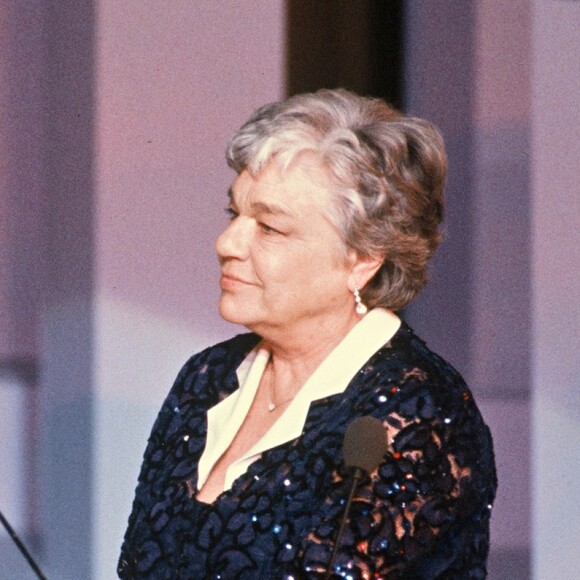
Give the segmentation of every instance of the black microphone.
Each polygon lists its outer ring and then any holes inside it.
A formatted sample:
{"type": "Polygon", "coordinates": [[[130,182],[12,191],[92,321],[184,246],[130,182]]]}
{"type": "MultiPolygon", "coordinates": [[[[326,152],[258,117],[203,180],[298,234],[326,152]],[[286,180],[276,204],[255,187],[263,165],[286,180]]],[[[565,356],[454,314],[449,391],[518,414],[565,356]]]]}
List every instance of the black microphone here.
{"type": "Polygon", "coordinates": [[[330,562],[324,580],[329,580],[332,575],[335,562],[347,520],[355,489],[362,476],[376,468],[382,461],[387,451],[387,442],[385,430],[380,420],[370,416],[363,416],[353,420],[348,427],[344,437],[343,448],[344,462],[346,467],[354,470],[348,498],[343,513],[336,541],[334,545],[330,562]]]}
{"type": "Polygon", "coordinates": [[[27,561],[29,565],[36,575],[40,580],[47,580],[45,575],[42,572],[16,533],[0,511],[0,521],[7,531],[13,541],[19,549],[27,561]]]}

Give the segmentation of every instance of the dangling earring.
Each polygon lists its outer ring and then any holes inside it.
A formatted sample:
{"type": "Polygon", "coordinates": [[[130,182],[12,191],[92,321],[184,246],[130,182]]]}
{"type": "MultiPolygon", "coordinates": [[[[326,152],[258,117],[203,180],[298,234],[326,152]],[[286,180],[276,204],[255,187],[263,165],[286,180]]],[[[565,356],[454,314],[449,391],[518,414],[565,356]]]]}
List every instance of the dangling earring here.
{"type": "Polygon", "coordinates": [[[353,292],[356,304],[355,308],[355,312],[361,316],[366,314],[368,310],[367,306],[363,303],[360,296],[359,289],[357,284],[355,284],[353,292]]]}

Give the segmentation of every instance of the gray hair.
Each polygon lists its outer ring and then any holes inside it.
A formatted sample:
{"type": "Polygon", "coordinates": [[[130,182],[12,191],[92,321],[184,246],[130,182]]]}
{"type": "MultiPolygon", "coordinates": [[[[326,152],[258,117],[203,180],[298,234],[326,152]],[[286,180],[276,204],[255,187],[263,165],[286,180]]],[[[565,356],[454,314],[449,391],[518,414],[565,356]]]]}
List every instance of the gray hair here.
{"type": "Polygon", "coordinates": [[[396,310],[402,309],[412,301],[427,281],[427,263],[442,239],[438,228],[443,218],[443,191],[447,168],[445,149],[441,135],[432,124],[422,119],[405,116],[380,99],[362,97],[345,90],[339,89],[299,95],[259,108],[232,138],[227,149],[228,165],[239,173],[246,169],[255,176],[273,159],[284,169],[301,153],[313,152],[330,172],[333,185],[331,193],[334,201],[328,209],[328,218],[340,233],[345,245],[345,251],[354,250],[358,256],[380,258],[383,262],[379,270],[361,291],[362,300],[370,307],[380,306],[396,310]]]}

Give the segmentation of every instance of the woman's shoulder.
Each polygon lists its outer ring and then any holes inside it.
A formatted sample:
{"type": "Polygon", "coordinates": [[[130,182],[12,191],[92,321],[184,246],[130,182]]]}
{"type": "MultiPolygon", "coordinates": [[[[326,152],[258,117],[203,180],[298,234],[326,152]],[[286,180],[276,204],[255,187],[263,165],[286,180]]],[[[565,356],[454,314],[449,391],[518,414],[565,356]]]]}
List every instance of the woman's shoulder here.
{"type": "Polygon", "coordinates": [[[244,333],[209,347],[191,356],[182,367],[165,399],[153,428],[153,432],[170,431],[175,430],[185,419],[189,420],[213,406],[238,388],[237,377],[235,371],[245,357],[259,341],[260,337],[250,333],[244,333]]]}
{"type": "Polygon", "coordinates": [[[410,445],[410,441],[419,442],[416,449],[421,449],[422,441],[431,437],[447,452],[461,458],[461,465],[472,465],[474,477],[489,480],[490,489],[495,487],[493,448],[491,435],[472,393],[460,373],[450,364],[430,349],[405,322],[393,338],[370,359],[360,372],[361,377],[351,389],[352,403],[357,414],[368,414],[380,419],[388,428],[393,444],[402,448],[410,445]]]}
{"type": "Polygon", "coordinates": [[[169,396],[180,399],[194,397],[200,402],[207,397],[214,398],[217,391],[219,400],[237,388],[236,370],[247,355],[261,339],[257,335],[250,333],[244,333],[211,346],[191,356],[180,369],[172,388],[169,396]]]}
{"type": "Polygon", "coordinates": [[[382,408],[389,414],[395,407],[397,413],[412,418],[421,419],[446,418],[452,413],[480,415],[471,392],[461,374],[448,362],[429,348],[425,342],[417,336],[411,327],[403,322],[399,330],[387,344],[376,352],[360,370],[357,388],[353,390],[360,403],[369,408],[375,416],[382,408]]]}
{"type": "Polygon", "coordinates": [[[208,347],[199,352],[192,355],[183,366],[180,372],[180,375],[189,373],[193,370],[202,368],[206,365],[217,366],[224,366],[237,368],[241,362],[256,345],[262,339],[254,333],[243,333],[208,347]]]}
{"type": "Polygon", "coordinates": [[[425,341],[419,337],[409,325],[403,321],[400,327],[393,337],[370,358],[360,371],[361,374],[375,375],[384,377],[386,381],[407,380],[417,380],[427,385],[442,384],[454,384],[465,386],[465,381],[459,372],[446,360],[429,348],[425,341]]]}

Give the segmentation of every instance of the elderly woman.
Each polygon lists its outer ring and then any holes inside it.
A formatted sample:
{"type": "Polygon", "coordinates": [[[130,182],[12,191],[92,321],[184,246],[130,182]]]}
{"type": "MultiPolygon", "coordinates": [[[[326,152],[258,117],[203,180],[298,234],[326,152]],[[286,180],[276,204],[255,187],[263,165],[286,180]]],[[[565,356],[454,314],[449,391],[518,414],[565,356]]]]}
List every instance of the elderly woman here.
{"type": "MultiPolygon", "coordinates": [[[[226,159],[238,175],[230,189],[227,210],[231,221],[215,244],[221,268],[220,316],[251,330],[193,356],[181,371],[160,412],[147,447],[118,569],[120,578],[262,579],[281,578],[483,578],[486,574],[490,511],[496,484],[491,436],[461,376],[423,343],[395,313],[409,304],[426,283],[426,267],[440,240],[446,160],[441,136],[430,123],[400,114],[381,101],[338,90],[301,95],[260,108],[230,141],[226,159]],[[348,513],[344,513],[352,479],[342,447],[347,429],[358,417],[373,417],[379,422],[379,459],[355,485],[348,513]]],[[[368,443],[361,440],[352,444],[364,457],[368,443]]]]}

